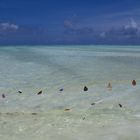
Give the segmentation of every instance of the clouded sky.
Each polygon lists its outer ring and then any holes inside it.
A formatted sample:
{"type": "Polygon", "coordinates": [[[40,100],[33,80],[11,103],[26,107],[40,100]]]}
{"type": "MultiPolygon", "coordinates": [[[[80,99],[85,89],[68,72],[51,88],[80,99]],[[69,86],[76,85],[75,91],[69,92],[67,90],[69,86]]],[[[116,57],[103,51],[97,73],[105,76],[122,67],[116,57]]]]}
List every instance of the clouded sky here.
{"type": "Polygon", "coordinates": [[[140,0],[0,0],[0,44],[62,44],[140,44],[140,0]]]}

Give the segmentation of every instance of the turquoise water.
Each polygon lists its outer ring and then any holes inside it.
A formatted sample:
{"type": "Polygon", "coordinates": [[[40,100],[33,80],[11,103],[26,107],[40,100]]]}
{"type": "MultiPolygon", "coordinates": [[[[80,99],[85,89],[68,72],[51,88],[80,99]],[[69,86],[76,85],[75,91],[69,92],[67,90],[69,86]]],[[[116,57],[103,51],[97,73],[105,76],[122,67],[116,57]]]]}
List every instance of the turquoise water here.
{"type": "Polygon", "coordinates": [[[30,139],[38,139],[42,140],[47,139],[55,140],[59,139],[76,140],[92,140],[101,139],[116,140],[120,139],[125,140],[136,140],[140,138],[140,101],[139,103],[140,95],[140,46],[91,46],[39,46],[33,47],[29,46],[21,47],[0,47],[0,87],[1,95],[5,94],[6,98],[0,98],[0,126],[1,124],[0,133],[0,139],[7,140],[30,139]],[[137,82],[137,86],[132,86],[131,82],[134,78],[137,82]],[[108,90],[107,85],[110,81],[112,85],[112,90],[108,90]],[[83,91],[84,86],[87,86],[89,90],[86,92],[83,91]],[[36,95],[41,89],[43,93],[40,95],[36,95]],[[61,92],[58,90],[62,88],[65,89],[61,92]],[[63,111],[66,109],[71,109],[68,111],[63,111]],[[121,103],[122,108],[118,107],[121,103]],[[18,93],[19,89],[22,93],[18,93]],[[95,103],[95,106],[90,104],[95,103]]]}

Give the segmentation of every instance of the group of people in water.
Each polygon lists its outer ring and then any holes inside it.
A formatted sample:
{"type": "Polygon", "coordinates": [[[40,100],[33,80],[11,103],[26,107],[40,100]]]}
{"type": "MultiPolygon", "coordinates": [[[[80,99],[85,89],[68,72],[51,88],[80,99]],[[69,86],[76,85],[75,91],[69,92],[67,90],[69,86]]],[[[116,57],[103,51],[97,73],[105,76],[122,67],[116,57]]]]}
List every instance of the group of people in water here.
{"type": "MultiPolygon", "coordinates": [[[[109,82],[107,86],[107,87],[110,91],[112,88],[112,84],[109,82]]],[[[136,86],[136,80],[132,80],[132,85],[135,86],[136,86]]],[[[83,90],[86,91],[88,91],[88,88],[85,86],[83,90]]]]}
{"type": "MultiPolygon", "coordinates": [[[[112,90],[112,84],[109,82],[107,86],[108,90],[112,90]]],[[[132,80],[131,84],[134,86],[136,86],[136,80],[132,80]]],[[[88,91],[88,87],[86,86],[84,86],[83,91],[88,91]]],[[[43,93],[43,91],[41,90],[36,94],[39,95],[43,93]]],[[[5,94],[2,94],[2,98],[6,98],[5,94]]],[[[58,91],[62,92],[64,89],[62,88],[58,91]]],[[[23,91],[19,91],[17,92],[21,94],[22,92],[23,91]]]]}
{"type": "MultiPolygon", "coordinates": [[[[107,86],[107,89],[112,90],[112,85],[110,81],[107,86]]],[[[136,80],[132,80],[132,83],[131,81],[132,86],[136,86],[136,80]]],[[[86,91],[84,92],[88,91],[88,87],[86,86],[84,86],[83,91],[86,91]]],[[[43,91],[41,90],[36,94],[39,95],[43,93],[43,91]]],[[[69,108],[65,108],[64,111],[67,111],[65,112],[72,110],[69,108]]],[[[0,95],[3,97],[1,98],[6,98],[6,95],[4,94],[0,95]]],[[[123,105],[119,103],[120,104],[118,104],[121,109],[123,107],[123,105]]],[[[62,88],[58,90],[60,91],[61,92],[65,89],[62,88]]],[[[97,103],[91,103],[92,107],[93,106],[97,103]]],[[[37,115],[37,113],[30,113],[33,115],[37,115]]],[[[19,91],[17,92],[21,94],[22,92],[23,91],[19,91]]],[[[82,119],[85,120],[85,117],[82,119]]],[[[8,112],[7,114],[9,114],[8,112]]]]}
{"type": "MultiPolygon", "coordinates": [[[[107,87],[110,91],[112,88],[112,86],[110,82],[109,82],[107,86],[107,87]]],[[[132,85],[135,86],[136,86],[136,80],[132,80],[132,85]]]]}

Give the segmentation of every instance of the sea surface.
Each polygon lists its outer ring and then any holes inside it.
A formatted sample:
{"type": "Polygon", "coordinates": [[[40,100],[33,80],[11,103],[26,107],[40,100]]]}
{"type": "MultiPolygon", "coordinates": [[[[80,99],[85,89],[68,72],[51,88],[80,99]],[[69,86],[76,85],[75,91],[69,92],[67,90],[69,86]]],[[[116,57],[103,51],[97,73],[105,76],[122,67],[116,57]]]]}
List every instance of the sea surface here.
{"type": "Polygon", "coordinates": [[[14,46],[0,47],[0,140],[139,140],[140,138],[140,46],[98,46],[90,45],[76,46],[14,46]],[[132,86],[132,80],[136,80],[136,86],[132,86]],[[107,88],[108,83],[110,83],[113,88],[107,88]],[[83,91],[85,85],[89,90],[83,91]]]}

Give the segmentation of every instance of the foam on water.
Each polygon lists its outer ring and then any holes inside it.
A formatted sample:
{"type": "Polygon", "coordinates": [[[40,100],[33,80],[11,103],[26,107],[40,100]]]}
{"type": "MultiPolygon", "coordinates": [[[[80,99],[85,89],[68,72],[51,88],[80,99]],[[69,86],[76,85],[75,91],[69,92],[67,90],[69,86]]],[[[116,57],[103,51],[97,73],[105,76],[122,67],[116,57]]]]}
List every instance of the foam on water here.
{"type": "Polygon", "coordinates": [[[72,46],[40,47],[42,46],[34,47],[25,46],[27,47],[0,47],[0,87],[1,95],[5,94],[6,98],[0,98],[0,139],[7,140],[30,139],[38,139],[42,140],[46,139],[57,140],[61,139],[74,140],[92,140],[101,139],[116,140],[120,139],[123,140],[140,139],[139,129],[140,131],[140,101],[139,103],[140,95],[140,47],[133,47],[84,46],[72,46]],[[134,87],[130,84],[133,79],[137,80],[137,85],[134,87]],[[108,90],[107,87],[108,82],[112,82],[112,90],[108,90]],[[83,91],[84,86],[87,86],[89,90],[86,92],[83,91]],[[40,90],[44,92],[40,95],[36,95],[40,90]],[[59,91],[62,87],[64,91],[59,91]],[[68,111],[63,111],[66,109],[71,109],[68,111]],[[22,93],[18,93],[19,89],[22,93]],[[118,105],[121,104],[122,108],[118,105]]]}

